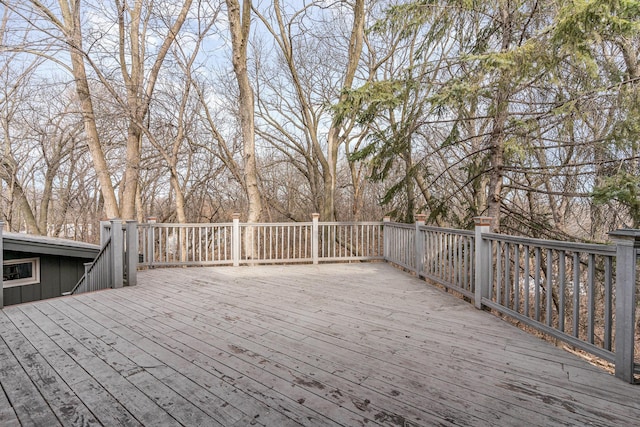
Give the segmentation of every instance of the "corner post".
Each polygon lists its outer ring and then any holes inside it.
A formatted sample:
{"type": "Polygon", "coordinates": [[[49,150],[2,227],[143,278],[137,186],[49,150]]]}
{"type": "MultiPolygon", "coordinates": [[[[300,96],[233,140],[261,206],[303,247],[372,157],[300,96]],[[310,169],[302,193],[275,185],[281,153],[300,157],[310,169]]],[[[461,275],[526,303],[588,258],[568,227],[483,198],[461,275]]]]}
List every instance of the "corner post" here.
{"type": "Polygon", "coordinates": [[[426,218],[426,214],[417,214],[416,217],[415,228],[414,243],[415,271],[417,276],[420,277],[424,269],[424,241],[420,227],[425,225],[426,218]]]}
{"type": "Polygon", "coordinates": [[[241,241],[240,220],[240,213],[233,213],[232,239],[232,254],[233,266],[239,266],[240,262],[241,252],[241,246],[240,248],[241,241]]]}
{"type": "Polygon", "coordinates": [[[390,215],[383,218],[383,258],[387,263],[390,258],[390,227],[388,227],[391,221],[390,215]]]}
{"type": "Polygon", "coordinates": [[[616,245],[616,298],[615,317],[616,321],[615,350],[615,376],[629,383],[634,383],[634,364],[635,321],[637,274],[637,261],[640,244],[640,230],[621,229],[608,233],[616,245]]]}
{"type": "Polygon", "coordinates": [[[126,267],[125,267],[127,279],[127,286],[133,286],[137,285],[137,274],[139,243],[137,221],[133,220],[128,220],[126,223],[126,267]]]}
{"type": "Polygon", "coordinates": [[[319,247],[321,240],[319,237],[319,213],[312,213],[312,237],[311,235],[312,242],[312,248],[311,246],[312,254],[312,262],[314,265],[319,263],[319,247]]]}
{"type": "Polygon", "coordinates": [[[111,220],[111,231],[112,265],[113,277],[112,288],[119,288],[123,287],[124,281],[124,247],[123,224],[122,220],[114,219],[116,220],[111,220]]]}
{"type": "MultiPolygon", "coordinates": [[[[4,222],[0,221],[0,266],[3,266],[3,236],[4,222]]],[[[4,299],[3,295],[4,291],[3,282],[0,278],[0,309],[3,308],[4,303],[4,299]]]]}
{"type": "Polygon", "coordinates": [[[482,309],[482,298],[489,298],[490,283],[489,283],[491,264],[491,243],[483,239],[482,234],[490,232],[490,228],[492,217],[474,217],[475,229],[475,295],[474,302],[477,309],[482,309]]]}

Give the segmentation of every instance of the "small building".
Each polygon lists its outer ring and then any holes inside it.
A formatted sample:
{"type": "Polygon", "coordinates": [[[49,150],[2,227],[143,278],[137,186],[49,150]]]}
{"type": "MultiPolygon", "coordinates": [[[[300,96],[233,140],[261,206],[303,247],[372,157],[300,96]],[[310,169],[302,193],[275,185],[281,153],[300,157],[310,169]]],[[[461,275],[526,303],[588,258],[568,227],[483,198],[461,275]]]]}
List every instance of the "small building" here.
{"type": "Polygon", "coordinates": [[[92,262],[100,251],[100,247],[96,245],[56,238],[6,232],[0,234],[2,253],[3,274],[2,278],[3,298],[0,298],[0,306],[16,304],[61,296],[63,293],[71,291],[84,273],[84,263],[92,262]]]}

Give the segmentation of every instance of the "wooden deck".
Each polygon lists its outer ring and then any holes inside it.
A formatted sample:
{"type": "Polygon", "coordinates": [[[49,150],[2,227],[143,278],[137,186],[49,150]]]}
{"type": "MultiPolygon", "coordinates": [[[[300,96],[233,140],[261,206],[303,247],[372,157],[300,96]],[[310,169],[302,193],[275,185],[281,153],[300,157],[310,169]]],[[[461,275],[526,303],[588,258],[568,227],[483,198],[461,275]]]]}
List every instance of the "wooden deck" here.
{"type": "Polygon", "coordinates": [[[406,426],[459,425],[477,426],[584,425],[612,426],[636,424],[640,418],[640,387],[629,385],[564,351],[539,340],[454,297],[388,265],[376,264],[158,269],[141,272],[137,287],[111,290],[8,307],[0,312],[0,425],[135,425],[242,426],[335,425],[354,426],[377,425],[406,426]]]}

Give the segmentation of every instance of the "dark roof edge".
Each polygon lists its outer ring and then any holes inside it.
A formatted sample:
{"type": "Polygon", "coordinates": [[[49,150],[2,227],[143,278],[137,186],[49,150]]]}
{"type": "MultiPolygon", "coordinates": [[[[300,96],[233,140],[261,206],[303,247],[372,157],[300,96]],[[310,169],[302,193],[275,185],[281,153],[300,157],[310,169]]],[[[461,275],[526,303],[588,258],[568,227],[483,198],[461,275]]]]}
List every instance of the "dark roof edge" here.
{"type": "Polygon", "coordinates": [[[100,250],[100,246],[91,244],[64,239],[16,233],[3,233],[3,250],[10,251],[34,253],[74,257],[92,259],[96,257],[100,250]]]}

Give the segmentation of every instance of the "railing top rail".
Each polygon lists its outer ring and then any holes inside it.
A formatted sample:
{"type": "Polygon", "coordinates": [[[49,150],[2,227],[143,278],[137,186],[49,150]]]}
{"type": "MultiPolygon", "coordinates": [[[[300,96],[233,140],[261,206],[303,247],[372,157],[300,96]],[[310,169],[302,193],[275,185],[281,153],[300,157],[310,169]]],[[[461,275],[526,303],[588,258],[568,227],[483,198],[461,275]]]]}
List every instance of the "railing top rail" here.
{"type": "Polygon", "coordinates": [[[284,227],[307,226],[312,226],[313,222],[277,222],[269,223],[257,222],[251,223],[241,222],[239,226],[246,227],[284,227]]]}
{"type": "Polygon", "coordinates": [[[439,227],[431,226],[420,226],[419,229],[421,230],[438,232],[442,232],[451,234],[469,236],[473,236],[475,235],[474,231],[469,230],[465,230],[450,228],[439,227]]]}
{"type": "Polygon", "coordinates": [[[409,224],[393,222],[386,222],[385,225],[386,226],[398,228],[411,229],[415,229],[415,224],[409,224]]]}
{"type": "Polygon", "coordinates": [[[494,233],[483,233],[482,237],[489,240],[520,244],[545,248],[550,249],[562,250],[576,252],[586,252],[600,255],[611,256],[616,254],[616,245],[582,243],[530,238],[524,237],[505,235],[494,233]]]}
{"type": "Polygon", "coordinates": [[[147,227],[166,228],[181,228],[204,227],[222,227],[226,226],[230,227],[233,226],[233,223],[230,222],[226,223],[139,223],[137,227],[142,227],[149,228],[147,227]]]}
{"type": "Polygon", "coordinates": [[[336,225],[340,226],[355,225],[372,226],[381,225],[385,224],[381,221],[341,221],[337,222],[336,221],[332,222],[319,222],[319,225],[323,226],[324,225],[336,225]]]}

